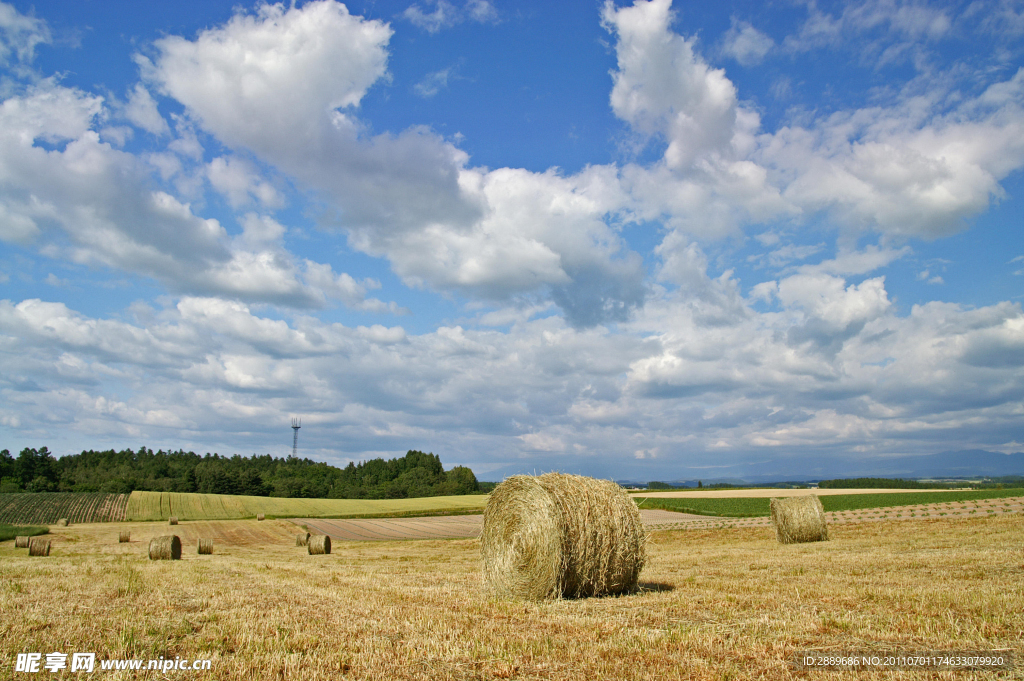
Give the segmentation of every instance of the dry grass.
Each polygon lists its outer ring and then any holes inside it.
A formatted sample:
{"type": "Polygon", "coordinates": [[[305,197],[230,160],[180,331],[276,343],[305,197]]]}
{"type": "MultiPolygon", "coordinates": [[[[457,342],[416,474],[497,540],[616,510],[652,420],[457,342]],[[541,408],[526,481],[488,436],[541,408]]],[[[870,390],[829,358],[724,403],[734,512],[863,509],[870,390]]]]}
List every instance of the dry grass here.
{"type": "MultiPolygon", "coordinates": [[[[306,681],[361,679],[787,679],[977,679],[994,677],[975,672],[830,674],[792,671],[787,661],[796,649],[908,650],[1013,648],[1019,660],[1024,653],[1024,516],[968,518],[885,521],[832,526],[830,542],[779,546],[770,527],[656,532],[648,545],[649,562],[640,580],[645,591],[628,596],[521,603],[487,598],[482,585],[478,540],[338,543],[331,556],[311,556],[294,546],[295,526],[278,520],[188,523],[177,530],[187,543],[213,536],[219,548],[215,556],[184,555],[177,563],[146,560],[143,542],[167,530],[164,523],[77,525],[53,532],[54,551],[47,561],[33,560],[7,542],[0,544],[0,665],[10,670],[17,652],[94,651],[102,658],[210,658],[214,668],[199,677],[224,681],[287,679],[306,681]],[[137,542],[117,545],[108,538],[120,528],[130,529],[137,542]]],[[[136,677],[104,671],[102,678],[117,681],[136,677]]]]}

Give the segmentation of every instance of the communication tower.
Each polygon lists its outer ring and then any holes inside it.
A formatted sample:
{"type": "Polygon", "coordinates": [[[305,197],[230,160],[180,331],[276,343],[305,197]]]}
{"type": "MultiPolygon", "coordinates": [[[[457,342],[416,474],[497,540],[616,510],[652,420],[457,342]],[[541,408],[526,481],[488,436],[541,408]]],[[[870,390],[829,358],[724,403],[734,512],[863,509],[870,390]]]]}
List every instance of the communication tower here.
{"type": "Polygon", "coordinates": [[[293,457],[297,456],[297,446],[298,432],[301,427],[301,420],[296,418],[292,418],[291,422],[291,426],[294,432],[293,439],[293,451],[292,455],[293,457]]]}

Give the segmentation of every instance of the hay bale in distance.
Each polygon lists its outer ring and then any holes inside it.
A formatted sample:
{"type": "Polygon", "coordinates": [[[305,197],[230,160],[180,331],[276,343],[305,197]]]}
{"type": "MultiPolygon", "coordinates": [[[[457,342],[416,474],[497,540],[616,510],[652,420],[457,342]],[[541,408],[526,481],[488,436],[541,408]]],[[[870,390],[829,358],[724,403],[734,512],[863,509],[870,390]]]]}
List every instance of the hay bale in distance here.
{"type": "Polygon", "coordinates": [[[308,532],[296,534],[296,546],[302,547],[307,546],[311,536],[312,535],[308,532]]]}
{"type": "Polygon", "coordinates": [[[30,536],[16,536],[15,541],[15,548],[28,548],[30,541],[30,536]]]}
{"type": "Polygon", "coordinates": [[[62,518],[57,521],[57,526],[65,527],[69,525],[69,522],[67,518],[62,518]]]}
{"type": "Polygon", "coordinates": [[[29,556],[49,556],[51,547],[51,541],[38,538],[32,538],[29,543],[28,548],[29,556]]]}
{"type": "Polygon", "coordinates": [[[169,519],[169,525],[178,525],[178,518],[175,516],[171,516],[169,519]]]}
{"type": "Polygon", "coordinates": [[[327,535],[311,535],[307,540],[308,555],[316,555],[331,554],[331,538],[327,535]]]}
{"type": "Polygon", "coordinates": [[[824,541],[828,540],[826,520],[822,504],[817,494],[799,497],[777,498],[770,498],[770,511],[778,542],[785,544],[824,541]]]}
{"type": "Polygon", "coordinates": [[[593,596],[628,592],[636,589],[640,573],[646,561],[646,536],[637,505],[616,483],[582,476],[549,473],[539,476],[512,476],[497,486],[491,494],[485,510],[481,546],[484,580],[495,595],[528,599],[593,596]]]}
{"type": "Polygon", "coordinates": [[[257,521],[262,521],[265,519],[265,515],[262,513],[258,513],[257,516],[257,521]]]}
{"type": "Polygon", "coordinates": [[[123,530],[119,532],[119,543],[126,543],[130,542],[130,531],[123,530]]]}
{"type": "Polygon", "coordinates": [[[213,552],[213,539],[204,539],[200,538],[198,541],[198,554],[203,555],[211,555],[213,552]]]}
{"type": "Polygon", "coordinates": [[[149,556],[150,560],[179,560],[181,557],[181,543],[180,538],[176,535],[159,536],[152,539],[149,546],[149,556]]]}

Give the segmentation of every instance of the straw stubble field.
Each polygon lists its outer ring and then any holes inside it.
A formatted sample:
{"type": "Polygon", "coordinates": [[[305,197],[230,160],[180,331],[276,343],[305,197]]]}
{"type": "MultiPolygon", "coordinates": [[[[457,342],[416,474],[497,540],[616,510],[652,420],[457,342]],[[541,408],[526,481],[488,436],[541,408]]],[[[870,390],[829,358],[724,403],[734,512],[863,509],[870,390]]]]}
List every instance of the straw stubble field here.
{"type": "MultiPolygon", "coordinates": [[[[797,649],[918,650],[1009,648],[1024,656],[1024,523],[1018,514],[994,517],[843,524],[830,529],[831,542],[778,546],[769,527],[654,532],[639,593],[625,596],[530,603],[492,599],[482,589],[479,540],[395,542],[337,542],[331,555],[311,556],[295,543],[295,526],[282,520],[186,522],[174,529],[189,547],[201,536],[214,539],[218,550],[210,557],[186,551],[180,561],[148,561],[148,540],[170,529],[163,523],[85,525],[54,529],[51,557],[29,559],[7,542],[0,546],[0,625],[4,669],[12,669],[17,652],[97,652],[99,658],[210,658],[214,667],[202,679],[664,679],[831,678],[830,673],[793,671],[788,660],[797,649]],[[130,529],[132,542],[118,543],[121,529],[130,529]]],[[[863,672],[857,678],[943,678],[942,674],[863,672]]],[[[944,678],[993,678],[979,673],[958,672],[944,678]]],[[[127,672],[103,672],[103,679],[135,678],[127,672]]]]}

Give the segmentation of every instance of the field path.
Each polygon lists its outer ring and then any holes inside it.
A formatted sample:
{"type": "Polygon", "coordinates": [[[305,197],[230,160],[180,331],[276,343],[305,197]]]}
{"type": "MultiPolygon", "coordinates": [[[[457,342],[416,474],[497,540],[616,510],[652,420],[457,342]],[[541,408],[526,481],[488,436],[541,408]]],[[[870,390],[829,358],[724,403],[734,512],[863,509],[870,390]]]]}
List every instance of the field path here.
{"type": "MultiPolygon", "coordinates": [[[[310,532],[325,534],[338,541],[375,541],[428,539],[474,538],[481,534],[483,523],[483,515],[462,515],[418,518],[342,519],[293,518],[291,522],[308,527],[310,532]]],[[[1024,497],[928,504],[826,513],[828,524],[890,520],[931,519],[1014,513],[1024,513],[1024,497]]],[[[771,527],[771,520],[767,517],[745,518],[727,518],[689,514],[670,511],[641,509],[641,518],[647,530],[680,529],[704,529],[718,527],[771,527]]]]}

